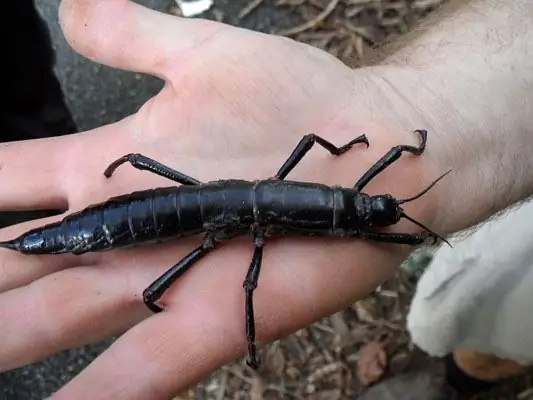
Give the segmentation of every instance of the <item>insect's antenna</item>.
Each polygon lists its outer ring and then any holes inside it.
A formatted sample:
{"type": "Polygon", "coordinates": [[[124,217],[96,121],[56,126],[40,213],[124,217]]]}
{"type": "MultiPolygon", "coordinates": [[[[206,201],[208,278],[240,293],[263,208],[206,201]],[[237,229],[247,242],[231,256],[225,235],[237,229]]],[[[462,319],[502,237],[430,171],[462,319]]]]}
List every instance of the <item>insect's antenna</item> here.
{"type": "Polygon", "coordinates": [[[452,171],[451,169],[439,177],[434,181],[426,188],[418,194],[410,198],[405,199],[397,201],[398,204],[402,204],[408,202],[418,199],[426,193],[442,179],[448,174],[452,171]]]}
{"type": "Polygon", "coordinates": [[[428,232],[446,243],[451,247],[453,246],[443,237],[437,233],[431,230],[427,227],[425,226],[421,223],[410,217],[404,213],[402,211],[401,216],[402,217],[410,221],[428,232]]]}

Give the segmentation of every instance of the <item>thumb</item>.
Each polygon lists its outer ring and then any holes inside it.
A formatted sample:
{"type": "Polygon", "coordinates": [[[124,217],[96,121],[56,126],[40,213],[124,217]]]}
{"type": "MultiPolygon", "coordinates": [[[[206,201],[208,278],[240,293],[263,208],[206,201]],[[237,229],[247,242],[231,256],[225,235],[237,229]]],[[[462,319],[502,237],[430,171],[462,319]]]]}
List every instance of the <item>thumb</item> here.
{"type": "Polygon", "coordinates": [[[59,11],[60,23],[67,41],[80,54],[94,61],[116,68],[158,76],[164,79],[169,77],[170,73],[175,73],[189,53],[186,51],[196,47],[223,27],[219,22],[197,19],[191,20],[162,13],[127,0],[62,0],[59,11]]]}

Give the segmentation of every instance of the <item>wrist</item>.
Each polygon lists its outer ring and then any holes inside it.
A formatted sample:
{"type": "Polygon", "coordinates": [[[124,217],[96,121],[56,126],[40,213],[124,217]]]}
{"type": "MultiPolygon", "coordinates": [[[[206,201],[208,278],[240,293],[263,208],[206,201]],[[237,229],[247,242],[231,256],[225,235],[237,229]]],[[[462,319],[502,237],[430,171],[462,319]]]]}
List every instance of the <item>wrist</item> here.
{"type": "MultiPolygon", "coordinates": [[[[383,108],[388,111],[385,120],[396,121],[396,128],[408,127],[428,130],[428,147],[424,157],[424,167],[434,175],[439,175],[452,168],[452,172],[427,195],[434,202],[432,206],[435,228],[446,234],[470,227],[508,206],[527,197],[533,190],[533,177],[527,172],[533,168],[533,163],[528,156],[533,150],[533,146],[530,137],[532,129],[525,108],[520,102],[530,102],[530,95],[525,88],[519,87],[520,81],[510,75],[505,82],[496,82],[506,79],[497,75],[493,81],[483,82],[477,88],[474,82],[464,83],[459,70],[428,69],[423,71],[407,66],[386,65],[369,68],[367,72],[371,75],[386,101],[383,108]],[[491,86],[492,92],[484,92],[483,87],[491,86]],[[493,96],[501,96],[497,101],[493,101],[493,96]]],[[[431,178],[425,174],[426,181],[431,178]]]]}
{"type": "MultiPolygon", "coordinates": [[[[361,190],[368,195],[391,195],[398,200],[410,198],[420,193],[439,177],[450,169],[447,164],[443,170],[433,159],[436,136],[422,118],[417,118],[416,110],[404,101],[395,101],[395,93],[382,87],[382,81],[367,69],[353,70],[354,78],[352,89],[353,97],[345,111],[340,113],[334,109],[331,113],[335,114],[335,118],[328,118],[328,126],[323,131],[335,133],[331,140],[335,143],[342,144],[352,139],[357,134],[365,133],[369,141],[369,148],[357,152],[357,156],[349,157],[339,165],[332,164],[334,171],[323,171],[325,176],[335,176],[335,181],[345,186],[344,181],[351,187],[380,159],[397,146],[408,146],[418,148],[422,142],[417,130],[427,130],[427,145],[420,156],[407,151],[400,152],[400,156],[374,177],[361,190]]],[[[441,233],[435,224],[439,200],[434,187],[422,196],[402,206],[408,216],[418,221],[437,233],[441,233]]],[[[401,233],[416,233],[421,231],[420,227],[403,218],[385,231],[401,233]]],[[[437,185],[445,185],[448,177],[437,185]]]]}
{"type": "Polygon", "coordinates": [[[433,190],[438,196],[439,205],[436,209],[436,225],[447,234],[472,226],[504,208],[528,197],[533,191],[533,161],[529,155],[533,150],[533,143],[530,139],[533,127],[529,109],[533,101],[531,72],[533,61],[528,55],[531,51],[532,36],[527,28],[533,20],[533,13],[527,2],[518,0],[503,3],[490,0],[477,0],[447,9],[448,16],[421,29],[425,34],[416,33],[407,38],[411,42],[379,64],[365,69],[387,100],[385,108],[390,117],[410,126],[423,127],[428,130],[428,149],[426,157],[434,164],[438,172],[453,169],[451,174],[433,190]]]}

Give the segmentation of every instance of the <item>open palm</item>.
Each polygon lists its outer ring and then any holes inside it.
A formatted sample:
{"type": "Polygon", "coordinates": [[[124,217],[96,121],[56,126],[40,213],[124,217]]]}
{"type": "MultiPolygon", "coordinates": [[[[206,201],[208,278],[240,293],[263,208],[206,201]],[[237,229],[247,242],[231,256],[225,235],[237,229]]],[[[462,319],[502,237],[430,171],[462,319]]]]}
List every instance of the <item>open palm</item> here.
{"type": "MultiPolygon", "coordinates": [[[[72,136],[8,144],[0,148],[1,210],[59,207],[72,212],[115,195],[158,186],[171,186],[174,182],[124,164],[109,180],[102,175],[109,163],[127,153],[141,153],[200,181],[233,178],[253,179],[273,176],[305,133],[315,132],[339,146],[366,132],[371,146],[356,146],[342,157],[334,158],[321,147],[314,148],[290,174],[290,179],[353,186],[361,174],[394,144],[417,143],[409,128],[387,131],[392,121],[375,122],[376,109],[365,104],[372,80],[354,72],[323,51],[292,41],[202,20],[188,20],[160,14],[127,1],[65,0],[61,10],[63,29],[72,46],[87,57],[114,67],[156,75],[166,80],[164,89],[133,115],[114,124],[72,136]]],[[[159,245],[79,256],[26,256],[2,248],[0,254],[0,304],[1,334],[0,367],[5,370],[30,363],[59,351],[125,332],[117,342],[53,398],[165,399],[246,351],[243,281],[253,253],[252,239],[244,237],[214,250],[163,295],[164,313],[154,314],[143,305],[142,292],[150,283],[199,244],[201,237],[159,245]]],[[[259,285],[254,298],[258,340],[264,342],[278,338],[343,307],[387,278],[406,250],[359,241],[292,239],[267,241],[259,285]]],[[[59,218],[41,219],[0,230],[0,240],[8,240],[31,228],[59,218]]],[[[431,171],[410,181],[397,196],[410,196],[436,175],[431,171]]],[[[394,179],[394,173],[374,184],[386,188],[394,179]]]]}

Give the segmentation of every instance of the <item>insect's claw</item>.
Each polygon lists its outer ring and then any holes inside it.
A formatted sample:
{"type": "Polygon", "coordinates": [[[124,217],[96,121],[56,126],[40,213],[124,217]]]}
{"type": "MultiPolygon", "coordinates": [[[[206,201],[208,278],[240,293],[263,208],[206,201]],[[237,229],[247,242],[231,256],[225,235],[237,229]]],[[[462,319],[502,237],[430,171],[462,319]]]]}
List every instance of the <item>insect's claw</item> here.
{"type": "Polygon", "coordinates": [[[443,237],[435,233],[426,231],[425,234],[426,238],[430,237],[434,240],[433,241],[431,244],[432,246],[437,244],[439,241],[440,240],[445,243],[451,247],[452,247],[449,241],[447,240],[443,237]]]}
{"type": "Polygon", "coordinates": [[[256,357],[249,357],[249,355],[246,359],[246,364],[251,368],[254,370],[258,370],[261,365],[261,364],[260,360],[256,357]]]}
{"type": "Polygon", "coordinates": [[[158,313],[164,311],[164,309],[163,308],[159,306],[154,304],[154,308],[153,306],[152,311],[155,311],[153,312],[158,313]]]}
{"type": "Polygon", "coordinates": [[[152,312],[157,313],[164,311],[164,309],[155,303],[153,293],[148,290],[144,290],[146,291],[143,294],[143,299],[145,304],[147,308],[151,310],[152,312]]]}
{"type": "Polygon", "coordinates": [[[164,311],[164,309],[158,305],[154,303],[145,303],[146,305],[151,311],[155,313],[159,313],[163,311],[164,311]]]}

